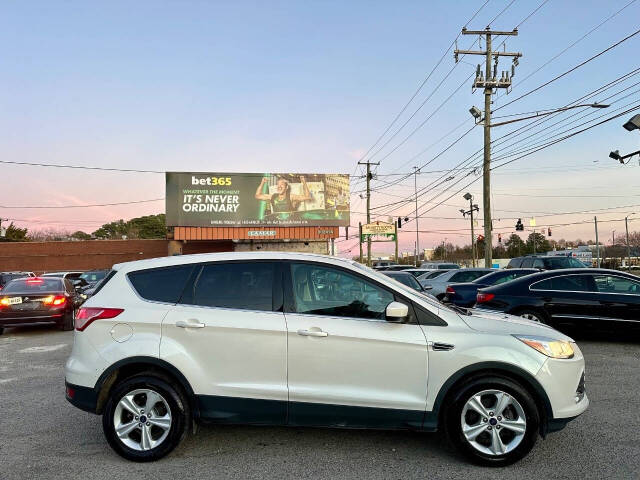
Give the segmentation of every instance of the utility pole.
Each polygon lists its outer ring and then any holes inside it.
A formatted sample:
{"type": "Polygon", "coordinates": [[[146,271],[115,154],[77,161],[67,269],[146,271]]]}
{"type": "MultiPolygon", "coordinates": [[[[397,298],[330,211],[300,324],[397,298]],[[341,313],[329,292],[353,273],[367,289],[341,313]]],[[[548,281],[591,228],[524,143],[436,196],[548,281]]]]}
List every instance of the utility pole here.
{"type": "Polygon", "coordinates": [[[600,260],[600,250],[599,246],[598,233],[597,216],[594,216],[595,230],[596,244],[597,264],[597,268],[600,268],[601,263],[600,260]]]}
{"type": "Polygon", "coordinates": [[[395,230],[395,262],[399,264],[398,251],[398,227],[397,222],[394,222],[395,230]]]}
{"type": "Polygon", "coordinates": [[[362,238],[362,224],[363,223],[359,222],[359,263],[361,263],[362,265],[363,259],[362,238]]]}
{"type": "MultiPolygon", "coordinates": [[[[485,30],[475,31],[467,30],[465,26],[462,30],[462,35],[477,35],[485,37],[486,51],[460,50],[456,48],[454,52],[454,57],[457,63],[459,54],[468,55],[485,55],[485,76],[482,75],[480,64],[477,68],[473,89],[483,88],[485,97],[484,118],[484,148],[483,171],[483,198],[484,220],[485,258],[485,267],[490,268],[492,264],[492,226],[490,196],[491,142],[490,130],[491,126],[491,97],[493,89],[503,88],[508,89],[511,85],[511,78],[515,72],[515,67],[518,63],[518,58],[523,55],[520,53],[492,51],[492,36],[516,36],[518,33],[517,29],[510,31],[492,31],[488,25],[485,30]],[[502,76],[498,79],[498,60],[500,56],[513,57],[511,77],[507,71],[502,71],[502,76]],[[492,58],[495,62],[492,70],[492,58]]],[[[478,110],[473,107],[472,114],[476,116],[473,110],[478,110]]],[[[480,116],[479,112],[476,118],[480,116]]]]}
{"type": "MultiPolygon", "coordinates": [[[[358,162],[358,165],[363,165],[363,164],[367,166],[366,179],[366,192],[367,196],[366,211],[366,216],[367,224],[369,224],[371,220],[370,217],[370,181],[372,177],[371,170],[371,165],[379,165],[379,161],[374,163],[368,161],[366,162],[358,162]]],[[[371,239],[369,235],[367,238],[367,266],[371,267],[371,239]]]]}
{"type": "Polygon", "coordinates": [[[420,171],[420,169],[414,166],[414,181],[415,209],[416,231],[416,245],[415,266],[419,268],[418,257],[420,249],[419,242],[419,230],[418,207],[417,184],[417,175],[420,171]]]}

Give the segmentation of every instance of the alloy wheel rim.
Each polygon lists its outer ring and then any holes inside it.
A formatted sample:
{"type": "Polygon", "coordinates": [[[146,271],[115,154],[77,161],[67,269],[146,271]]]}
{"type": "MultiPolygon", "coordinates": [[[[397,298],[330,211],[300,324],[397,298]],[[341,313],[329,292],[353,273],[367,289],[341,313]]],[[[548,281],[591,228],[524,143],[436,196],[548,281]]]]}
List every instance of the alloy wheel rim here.
{"type": "Polygon", "coordinates": [[[172,420],[171,411],[167,402],[158,392],[150,389],[136,389],[124,395],[117,404],[114,412],[113,423],[115,432],[120,441],[129,448],[139,451],[147,451],[157,447],[165,441],[170,431],[172,420]]]}
{"type": "Polygon", "coordinates": [[[505,392],[500,390],[491,389],[478,392],[469,398],[462,409],[461,418],[462,434],[470,445],[479,452],[492,456],[501,456],[513,451],[522,441],[527,430],[526,416],[524,410],[516,398],[505,392]]]}

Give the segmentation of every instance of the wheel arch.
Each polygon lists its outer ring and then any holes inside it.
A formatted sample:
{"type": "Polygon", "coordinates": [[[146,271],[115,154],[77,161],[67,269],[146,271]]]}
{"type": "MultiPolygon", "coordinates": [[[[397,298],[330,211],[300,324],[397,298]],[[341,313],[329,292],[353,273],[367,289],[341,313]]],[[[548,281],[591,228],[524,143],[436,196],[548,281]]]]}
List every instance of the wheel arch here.
{"type": "Polygon", "coordinates": [[[521,368],[514,365],[500,362],[481,362],[462,368],[449,377],[440,389],[436,398],[432,411],[425,419],[425,429],[430,430],[438,429],[443,426],[445,408],[442,408],[451,398],[459,387],[465,383],[478,378],[487,377],[502,377],[517,382],[531,394],[538,408],[540,416],[540,433],[544,438],[548,430],[548,424],[553,418],[553,412],[549,398],[541,384],[528,372],[521,368]]]}
{"type": "Polygon", "coordinates": [[[189,405],[194,418],[199,418],[199,411],[194,392],[190,384],[184,375],[173,365],[163,360],[157,358],[145,356],[136,356],[122,359],[108,367],[101,375],[98,379],[94,387],[97,396],[96,413],[101,414],[109,395],[110,391],[117,381],[122,380],[143,372],[157,373],[177,383],[184,391],[188,399],[189,405]]]}

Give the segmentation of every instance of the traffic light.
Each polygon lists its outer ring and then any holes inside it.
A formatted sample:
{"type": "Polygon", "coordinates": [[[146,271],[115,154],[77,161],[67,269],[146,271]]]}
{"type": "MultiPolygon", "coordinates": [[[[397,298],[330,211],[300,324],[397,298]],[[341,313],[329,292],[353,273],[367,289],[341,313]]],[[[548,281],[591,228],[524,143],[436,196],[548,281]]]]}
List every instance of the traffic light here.
{"type": "Polygon", "coordinates": [[[484,240],[484,235],[478,235],[477,240],[479,242],[485,241],[484,240]]]}
{"type": "Polygon", "coordinates": [[[400,217],[398,217],[397,222],[397,226],[398,228],[402,228],[402,218],[400,217]]]}
{"type": "Polygon", "coordinates": [[[552,232],[550,226],[548,229],[548,236],[550,237],[552,236],[552,232]]]}
{"type": "Polygon", "coordinates": [[[524,229],[524,225],[522,223],[521,219],[519,218],[515,226],[516,231],[523,231],[524,229]]]}
{"type": "Polygon", "coordinates": [[[500,232],[498,235],[498,242],[500,243],[502,242],[502,238],[500,232]]]}

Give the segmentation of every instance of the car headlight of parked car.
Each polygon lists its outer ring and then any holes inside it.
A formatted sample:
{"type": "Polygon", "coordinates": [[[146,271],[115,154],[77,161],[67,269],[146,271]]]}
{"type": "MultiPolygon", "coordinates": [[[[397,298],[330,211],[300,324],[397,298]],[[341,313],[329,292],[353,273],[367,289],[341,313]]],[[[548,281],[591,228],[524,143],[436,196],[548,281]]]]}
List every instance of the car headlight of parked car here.
{"type": "Polygon", "coordinates": [[[570,342],[562,340],[558,340],[546,337],[539,336],[517,335],[513,336],[532,348],[549,357],[559,359],[569,359],[574,357],[574,350],[570,342]]]}

